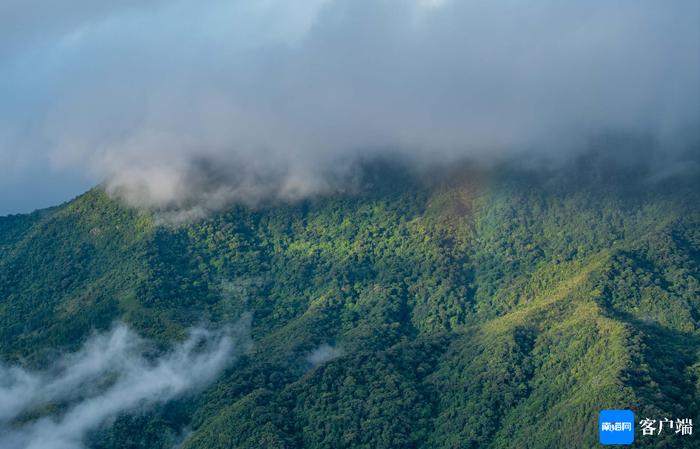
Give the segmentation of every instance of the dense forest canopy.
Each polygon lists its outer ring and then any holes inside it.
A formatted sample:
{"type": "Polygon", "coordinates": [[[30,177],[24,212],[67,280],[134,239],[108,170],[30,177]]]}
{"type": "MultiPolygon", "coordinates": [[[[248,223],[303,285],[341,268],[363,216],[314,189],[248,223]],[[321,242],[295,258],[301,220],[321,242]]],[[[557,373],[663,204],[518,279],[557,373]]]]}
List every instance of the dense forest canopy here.
{"type": "MultiPolygon", "coordinates": [[[[3,367],[18,366],[37,371],[49,370],[60,354],[74,353],[97,332],[107,332],[118,322],[154,343],[153,358],[186,340],[190,328],[222,329],[248,317],[247,340],[230,364],[213,382],[165,402],[121,411],[86,434],[85,444],[93,449],[170,448],[179,443],[183,449],[248,448],[538,448],[595,447],[598,412],[604,408],[633,409],[638,417],[698,417],[700,360],[700,181],[694,172],[657,176],[644,165],[633,166],[590,155],[558,170],[465,167],[425,177],[385,163],[367,167],[356,191],[296,201],[233,207],[193,222],[168,223],[161,212],[134,209],[112,199],[99,187],[59,207],[0,219],[0,358],[3,367]]],[[[70,410],[75,397],[29,409],[5,426],[16,429],[42,417],[60,416],[70,410]]],[[[638,447],[697,447],[697,439],[670,434],[638,439],[638,447]]]]}

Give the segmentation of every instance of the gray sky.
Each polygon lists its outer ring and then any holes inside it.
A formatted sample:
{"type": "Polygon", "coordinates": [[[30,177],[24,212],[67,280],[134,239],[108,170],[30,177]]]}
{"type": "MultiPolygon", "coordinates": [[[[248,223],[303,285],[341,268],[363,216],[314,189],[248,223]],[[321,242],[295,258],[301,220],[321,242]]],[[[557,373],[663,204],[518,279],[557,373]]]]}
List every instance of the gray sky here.
{"type": "Polygon", "coordinates": [[[488,160],[533,153],[539,157],[560,158],[581,150],[590,136],[609,131],[649,134],[657,140],[671,158],[686,141],[697,138],[700,117],[700,3],[695,0],[478,1],[474,0],[215,0],[205,1],[183,0],[3,0],[0,11],[0,214],[31,210],[64,201],[103,180],[111,192],[137,205],[181,207],[198,213],[237,201],[251,201],[270,196],[293,198],[331,189],[357,158],[392,153],[421,163],[469,157],[488,160]]]}

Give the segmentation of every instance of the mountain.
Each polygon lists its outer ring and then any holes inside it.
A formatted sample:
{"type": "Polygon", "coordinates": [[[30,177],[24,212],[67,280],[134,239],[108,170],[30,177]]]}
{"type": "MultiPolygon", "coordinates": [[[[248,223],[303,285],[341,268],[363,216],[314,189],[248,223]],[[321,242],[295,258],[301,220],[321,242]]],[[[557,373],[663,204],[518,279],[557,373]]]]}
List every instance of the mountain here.
{"type": "MultiPolygon", "coordinates": [[[[632,409],[638,418],[697,418],[700,404],[700,181],[692,174],[656,177],[647,169],[589,157],[557,170],[455,168],[449,173],[418,176],[384,163],[366,171],[357,192],[328,195],[291,203],[272,202],[252,207],[235,206],[190,224],[167,224],[157,212],[133,209],[106,195],[99,187],[63,205],[29,214],[0,218],[0,359],[5,366],[20,366],[30,370],[50,370],[58,354],[75,353],[94,332],[104,332],[120,321],[166,352],[194,326],[223,327],[250,313],[250,345],[213,384],[169,402],[124,412],[89,433],[85,444],[93,449],[170,448],[179,443],[183,449],[254,448],[598,448],[598,414],[601,409],[632,409]]],[[[637,447],[698,447],[697,438],[667,433],[654,437],[637,434],[637,447]]],[[[15,427],[71,406],[67,403],[39,408],[14,420],[15,427]]]]}

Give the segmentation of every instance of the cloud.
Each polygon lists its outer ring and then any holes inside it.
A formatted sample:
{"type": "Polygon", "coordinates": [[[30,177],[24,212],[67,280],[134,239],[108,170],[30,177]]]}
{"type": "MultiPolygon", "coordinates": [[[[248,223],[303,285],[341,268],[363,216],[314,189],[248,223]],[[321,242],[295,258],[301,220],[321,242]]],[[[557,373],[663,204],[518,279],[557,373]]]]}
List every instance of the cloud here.
{"type": "Polygon", "coordinates": [[[332,346],[328,344],[324,343],[312,351],[308,354],[307,359],[313,366],[317,366],[325,363],[341,356],[343,351],[339,348],[332,346]]]}
{"type": "Polygon", "coordinates": [[[144,350],[150,345],[123,325],[116,326],[110,333],[93,336],[78,353],[66,356],[45,372],[30,372],[18,367],[0,366],[0,447],[8,449],[78,449],[82,447],[85,436],[119,414],[165,402],[205,386],[215,380],[219,374],[233,362],[236,356],[247,344],[247,332],[249,317],[244,317],[236,326],[225,331],[215,332],[194,328],[187,339],[162,356],[155,358],[144,357],[144,350]],[[19,424],[13,422],[28,413],[54,403],[67,404],[64,411],[56,412],[19,424]]]}
{"type": "Polygon", "coordinates": [[[611,131],[649,135],[672,157],[681,152],[676,148],[697,140],[700,115],[700,4],[695,0],[545,1],[403,0],[207,1],[114,1],[95,6],[90,2],[71,0],[52,10],[50,23],[37,14],[38,2],[9,2],[0,7],[0,54],[8,55],[0,68],[0,93],[6,100],[0,108],[1,157],[17,164],[23,151],[47,158],[57,170],[77,169],[90,174],[97,180],[106,179],[109,191],[137,205],[176,209],[194,217],[236,201],[255,202],[265,198],[295,198],[343,187],[357,160],[390,154],[423,164],[467,157],[488,160],[532,153],[544,157],[564,157],[581,148],[591,135],[611,131]]]}

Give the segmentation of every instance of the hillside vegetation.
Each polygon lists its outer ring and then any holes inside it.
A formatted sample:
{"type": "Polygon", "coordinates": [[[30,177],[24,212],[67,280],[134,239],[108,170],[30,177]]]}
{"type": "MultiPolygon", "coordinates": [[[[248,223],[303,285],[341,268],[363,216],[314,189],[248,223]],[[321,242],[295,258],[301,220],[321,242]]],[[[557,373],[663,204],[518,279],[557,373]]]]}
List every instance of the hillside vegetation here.
{"type": "MultiPolygon", "coordinates": [[[[462,170],[431,183],[387,166],[368,173],[359,193],[319,197],[295,203],[232,208],[188,225],[159,225],[157,213],[130,209],[97,188],[62,206],[32,214],[0,218],[0,360],[38,369],[48,366],[58,353],[76,350],[94,329],[106,329],[119,320],[167,348],[193,325],[224,326],[251,312],[253,347],[205,391],[155,408],[124,415],[90,436],[89,446],[96,449],[172,448],[187,428],[183,449],[254,448],[511,448],[515,449],[597,447],[597,413],[604,408],[631,408],[639,417],[697,418],[700,405],[700,183],[693,175],[653,179],[644,171],[584,159],[564,171],[545,173],[500,168],[488,171],[462,170]],[[308,356],[322,347],[331,355],[318,361],[308,356]]],[[[636,447],[699,447],[697,437],[641,437],[638,431],[636,447]]]]}

